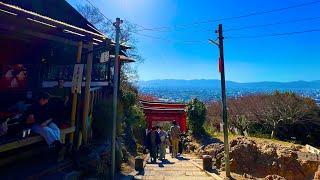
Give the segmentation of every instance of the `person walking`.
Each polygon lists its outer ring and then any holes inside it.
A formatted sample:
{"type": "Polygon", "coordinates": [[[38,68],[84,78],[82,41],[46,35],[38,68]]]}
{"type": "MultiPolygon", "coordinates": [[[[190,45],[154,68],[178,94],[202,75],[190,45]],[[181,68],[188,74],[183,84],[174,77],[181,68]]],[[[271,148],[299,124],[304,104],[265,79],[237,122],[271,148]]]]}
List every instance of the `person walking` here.
{"type": "Polygon", "coordinates": [[[178,152],[179,137],[181,133],[180,127],[178,126],[176,121],[174,120],[172,123],[173,127],[172,125],[170,129],[171,134],[172,148],[172,157],[176,157],[178,152]]]}
{"type": "Polygon", "coordinates": [[[156,127],[152,127],[152,130],[148,132],[146,140],[146,144],[145,142],[147,148],[149,149],[151,158],[151,162],[156,162],[157,157],[157,153],[158,143],[159,145],[161,141],[160,140],[159,133],[155,130],[157,129],[156,127]]]}
{"type": "Polygon", "coordinates": [[[163,127],[160,127],[160,131],[159,134],[161,142],[159,145],[159,151],[160,155],[159,160],[161,160],[161,161],[165,159],[166,149],[166,144],[168,141],[168,137],[166,132],[164,131],[163,127]]]}

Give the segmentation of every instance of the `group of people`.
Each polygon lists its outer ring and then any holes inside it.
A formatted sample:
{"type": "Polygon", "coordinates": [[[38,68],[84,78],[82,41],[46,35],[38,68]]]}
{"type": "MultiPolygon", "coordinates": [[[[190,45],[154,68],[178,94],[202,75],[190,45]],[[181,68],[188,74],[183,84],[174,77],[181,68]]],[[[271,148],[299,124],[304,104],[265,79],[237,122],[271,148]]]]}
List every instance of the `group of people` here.
{"type": "Polygon", "coordinates": [[[152,127],[152,128],[147,134],[146,141],[145,143],[146,147],[150,152],[151,160],[152,162],[156,162],[157,156],[161,161],[165,160],[166,151],[166,147],[170,145],[172,146],[172,152],[171,156],[173,157],[177,157],[178,156],[179,144],[179,139],[181,132],[180,127],[178,126],[176,121],[173,121],[170,130],[170,132],[168,133],[164,131],[163,127],[152,127]],[[158,152],[159,152],[159,156],[158,157],[158,152]]]}

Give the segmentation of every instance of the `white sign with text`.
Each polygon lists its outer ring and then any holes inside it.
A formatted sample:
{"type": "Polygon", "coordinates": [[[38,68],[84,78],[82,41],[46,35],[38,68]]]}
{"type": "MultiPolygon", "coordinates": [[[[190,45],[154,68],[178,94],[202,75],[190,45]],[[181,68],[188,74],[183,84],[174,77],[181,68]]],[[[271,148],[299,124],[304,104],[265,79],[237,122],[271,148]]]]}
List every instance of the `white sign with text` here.
{"type": "Polygon", "coordinates": [[[109,51],[107,51],[102,53],[101,54],[100,59],[100,63],[104,63],[109,61],[110,55],[109,56],[109,51]]]}
{"type": "Polygon", "coordinates": [[[82,64],[75,64],[74,69],[72,82],[71,89],[72,93],[81,93],[82,81],[83,71],[84,65],[82,64]]]}

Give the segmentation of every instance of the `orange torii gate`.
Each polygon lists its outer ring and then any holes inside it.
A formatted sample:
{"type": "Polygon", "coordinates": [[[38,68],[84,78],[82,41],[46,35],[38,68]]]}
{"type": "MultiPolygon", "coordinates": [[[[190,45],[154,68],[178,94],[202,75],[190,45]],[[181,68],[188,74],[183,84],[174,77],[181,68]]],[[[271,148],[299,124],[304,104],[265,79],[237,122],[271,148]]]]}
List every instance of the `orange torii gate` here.
{"type": "Polygon", "coordinates": [[[141,109],[142,108],[145,114],[147,123],[148,123],[148,129],[150,130],[152,127],[152,122],[155,121],[171,121],[175,120],[178,124],[179,125],[182,132],[186,132],[186,104],[182,103],[156,102],[152,102],[140,100],[140,101],[142,105],[141,109]]]}

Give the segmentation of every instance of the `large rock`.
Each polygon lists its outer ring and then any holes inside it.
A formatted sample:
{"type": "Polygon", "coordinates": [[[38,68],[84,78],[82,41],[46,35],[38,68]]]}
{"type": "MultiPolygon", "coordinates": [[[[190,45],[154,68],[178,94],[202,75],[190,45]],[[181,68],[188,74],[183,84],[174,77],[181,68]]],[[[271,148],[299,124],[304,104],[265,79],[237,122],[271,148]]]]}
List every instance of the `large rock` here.
{"type": "Polygon", "coordinates": [[[230,170],[234,172],[241,173],[248,173],[252,171],[258,171],[257,164],[259,163],[258,158],[258,157],[260,153],[258,148],[255,142],[254,141],[244,138],[242,139],[237,139],[230,142],[230,170]]]}
{"type": "Polygon", "coordinates": [[[314,180],[320,180],[320,165],[318,168],[318,171],[315,173],[314,180]]]}
{"type": "MultiPolygon", "coordinates": [[[[320,163],[320,162],[307,161],[303,161],[298,159],[298,153],[304,147],[296,146],[288,147],[272,143],[264,142],[266,143],[258,143],[255,141],[244,137],[240,137],[230,142],[230,167],[231,171],[236,173],[243,174],[243,173],[252,175],[256,177],[265,177],[271,174],[275,174],[290,180],[313,179],[320,163]]],[[[224,148],[223,144],[219,143],[214,143],[208,145],[204,147],[199,148],[195,151],[200,155],[207,154],[212,156],[214,166],[219,169],[224,171],[224,148]]]]}
{"type": "Polygon", "coordinates": [[[196,143],[190,142],[185,143],[188,144],[186,146],[188,151],[189,150],[191,152],[196,152],[196,151],[199,147],[200,146],[196,143]]]}
{"type": "Polygon", "coordinates": [[[269,175],[265,177],[264,180],[287,180],[285,178],[278,175],[269,175]]]}
{"type": "Polygon", "coordinates": [[[93,175],[98,174],[101,163],[102,162],[98,152],[94,149],[90,147],[86,146],[81,146],[78,153],[77,158],[79,162],[79,166],[85,173],[86,174],[93,175]]]}
{"type": "MultiPolygon", "coordinates": [[[[110,176],[111,158],[111,150],[112,152],[111,146],[111,142],[109,141],[104,141],[102,142],[95,142],[89,146],[81,146],[77,155],[78,164],[81,169],[88,177],[93,177],[106,178],[110,176]]],[[[120,170],[121,163],[123,159],[122,151],[120,142],[116,140],[116,153],[115,164],[116,170],[120,170]]]]}

